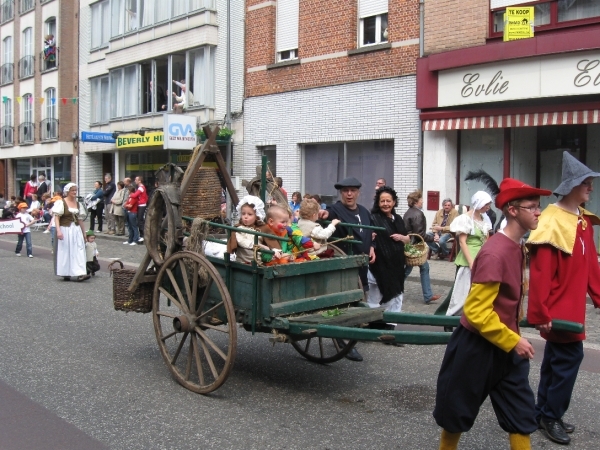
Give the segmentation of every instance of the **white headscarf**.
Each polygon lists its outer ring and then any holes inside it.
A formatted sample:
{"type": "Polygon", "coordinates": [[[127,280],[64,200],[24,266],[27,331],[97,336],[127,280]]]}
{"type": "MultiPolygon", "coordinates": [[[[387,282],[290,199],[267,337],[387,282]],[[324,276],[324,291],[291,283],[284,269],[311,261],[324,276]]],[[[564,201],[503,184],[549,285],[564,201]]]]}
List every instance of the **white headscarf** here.
{"type": "Polygon", "coordinates": [[[236,208],[238,215],[241,215],[241,210],[244,205],[252,206],[257,216],[260,220],[264,220],[265,216],[264,204],[262,200],[255,196],[249,195],[245,195],[239,202],[236,208]]]}
{"type": "Polygon", "coordinates": [[[482,208],[486,205],[492,202],[492,198],[491,197],[487,192],[483,191],[478,191],[472,196],[471,201],[471,206],[473,210],[477,210],[482,208]]]}
{"type": "Polygon", "coordinates": [[[71,182],[66,184],[63,189],[63,195],[67,195],[71,187],[76,186],[74,187],[78,186],[76,184],[71,182]]]}

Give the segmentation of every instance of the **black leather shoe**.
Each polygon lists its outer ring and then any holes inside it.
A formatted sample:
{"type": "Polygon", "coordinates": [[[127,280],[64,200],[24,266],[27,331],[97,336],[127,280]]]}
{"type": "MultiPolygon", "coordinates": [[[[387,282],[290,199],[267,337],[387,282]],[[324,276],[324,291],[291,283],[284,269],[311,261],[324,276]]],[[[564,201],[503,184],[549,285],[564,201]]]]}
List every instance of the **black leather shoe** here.
{"type": "Polygon", "coordinates": [[[355,348],[353,348],[353,349],[349,351],[349,353],[345,355],[345,358],[350,360],[353,361],[359,362],[363,361],[363,358],[355,348]]]}
{"type": "Polygon", "coordinates": [[[574,432],[576,427],[574,425],[564,422],[562,419],[559,421],[566,433],[570,434],[574,432]]]}
{"type": "Polygon", "coordinates": [[[540,424],[545,433],[544,433],[550,440],[555,442],[561,444],[565,445],[570,443],[571,439],[567,434],[560,421],[541,418],[540,424]]]}

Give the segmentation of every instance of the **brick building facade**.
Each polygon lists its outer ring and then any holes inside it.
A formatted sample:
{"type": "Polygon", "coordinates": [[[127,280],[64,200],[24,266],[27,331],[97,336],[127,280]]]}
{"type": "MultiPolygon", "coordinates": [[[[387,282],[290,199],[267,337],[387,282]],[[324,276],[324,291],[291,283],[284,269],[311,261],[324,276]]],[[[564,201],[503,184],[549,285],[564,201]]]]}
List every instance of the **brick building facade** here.
{"type": "Polygon", "coordinates": [[[262,154],[268,155],[274,172],[283,178],[283,184],[289,194],[297,190],[319,195],[332,202],[338,197],[332,184],[345,176],[355,176],[365,184],[364,204],[370,206],[372,190],[378,177],[386,176],[389,184],[395,186],[402,200],[417,185],[418,115],[415,106],[415,62],[419,52],[419,2],[415,0],[366,0],[321,2],[314,0],[246,0],[246,30],[244,130],[243,152],[234,154],[234,174],[251,179],[262,154]]]}
{"type": "MultiPolygon", "coordinates": [[[[425,22],[424,57],[417,62],[417,103],[424,133],[423,144],[423,184],[425,193],[439,193],[440,198],[450,197],[463,204],[469,204],[472,193],[484,187],[478,183],[463,181],[468,170],[482,168],[499,181],[509,176],[518,178],[532,185],[552,189],[559,185],[562,153],[565,149],[595,170],[600,169],[600,84],[592,82],[598,77],[598,64],[600,52],[600,3],[578,0],[573,1],[543,0],[528,2],[516,0],[472,0],[466,1],[432,0],[425,2],[425,22]],[[503,42],[504,16],[506,9],[525,5],[534,7],[534,37],[503,42]],[[441,34],[439,23],[445,23],[441,34]]],[[[588,208],[594,211],[600,210],[600,198],[593,198],[588,208]]],[[[432,205],[431,211],[425,212],[432,219],[436,206],[432,205]]],[[[543,205],[554,200],[542,199],[543,205]]]]}
{"type": "Polygon", "coordinates": [[[76,139],[78,128],[78,105],[79,97],[77,72],[72,69],[77,66],[78,36],[79,29],[78,2],[71,0],[24,0],[20,2],[3,2],[0,11],[0,92],[0,107],[0,158],[3,171],[0,177],[0,190],[7,197],[20,194],[31,175],[45,175],[53,190],[57,190],[76,177],[75,155],[77,151],[76,139]]]}

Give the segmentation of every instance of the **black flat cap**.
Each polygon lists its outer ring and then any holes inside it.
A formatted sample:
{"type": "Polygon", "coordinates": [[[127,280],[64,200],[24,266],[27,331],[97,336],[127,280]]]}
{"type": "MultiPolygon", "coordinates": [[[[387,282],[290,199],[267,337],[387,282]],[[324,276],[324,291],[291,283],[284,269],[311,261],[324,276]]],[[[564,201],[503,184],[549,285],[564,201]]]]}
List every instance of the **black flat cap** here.
{"type": "Polygon", "coordinates": [[[356,178],[352,177],[349,177],[342,180],[334,185],[335,189],[339,190],[345,187],[352,187],[359,188],[363,185],[356,178]]]}

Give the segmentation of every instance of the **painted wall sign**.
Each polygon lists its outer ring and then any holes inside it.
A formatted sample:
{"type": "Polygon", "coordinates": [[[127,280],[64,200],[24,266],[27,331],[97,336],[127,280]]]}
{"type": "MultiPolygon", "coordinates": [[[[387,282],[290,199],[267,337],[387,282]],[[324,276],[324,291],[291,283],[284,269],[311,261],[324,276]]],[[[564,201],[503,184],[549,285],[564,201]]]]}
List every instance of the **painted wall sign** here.
{"type": "Polygon", "coordinates": [[[119,135],[116,140],[117,148],[131,148],[136,147],[159,146],[163,146],[163,132],[146,132],[144,136],[137,134],[127,134],[119,135]]]}
{"type": "Polygon", "coordinates": [[[503,41],[509,41],[530,38],[534,37],[534,7],[507,7],[504,16],[504,28],[503,41]]]}
{"type": "Polygon", "coordinates": [[[81,138],[82,142],[87,142],[110,143],[116,143],[115,139],[112,137],[112,133],[102,132],[91,132],[81,131],[81,138]]]}
{"type": "Polygon", "coordinates": [[[600,51],[589,51],[587,52],[575,52],[567,54],[521,59],[440,71],[438,77],[438,107],[537,98],[600,94],[600,51]]]}
{"type": "Polygon", "coordinates": [[[164,114],[164,123],[163,127],[164,137],[164,149],[174,149],[191,150],[196,146],[197,140],[195,133],[197,125],[197,117],[195,116],[176,114],[164,114]]]}

